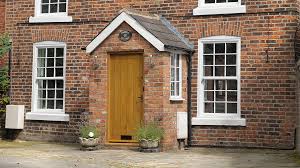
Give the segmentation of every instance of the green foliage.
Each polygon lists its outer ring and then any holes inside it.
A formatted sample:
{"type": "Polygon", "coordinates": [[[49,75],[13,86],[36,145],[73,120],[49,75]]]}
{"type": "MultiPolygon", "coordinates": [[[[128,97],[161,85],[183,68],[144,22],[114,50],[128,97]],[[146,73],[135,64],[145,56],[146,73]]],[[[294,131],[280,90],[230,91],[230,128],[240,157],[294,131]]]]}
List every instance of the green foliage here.
{"type": "Polygon", "coordinates": [[[0,58],[5,54],[8,52],[11,47],[10,38],[8,35],[9,34],[4,34],[0,36],[0,58]]]}
{"type": "Polygon", "coordinates": [[[159,140],[163,138],[164,134],[164,130],[161,128],[155,123],[150,123],[145,125],[138,128],[138,129],[136,133],[136,138],[139,140],[159,140]]]}
{"type": "Polygon", "coordinates": [[[89,126],[82,126],[80,129],[80,135],[82,138],[98,138],[100,135],[100,133],[97,127],[95,126],[91,126],[87,125],[89,126]],[[90,135],[92,134],[90,134],[92,131],[93,135],[92,137],[90,135]]]}
{"type": "MultiPolygon", "coordinates": [[[[10,100],[8,94],[9,86],[10,84],[8,72],[9,71],[7,66],[4,67],[0,67],[0,112],[5,112],[5,106],[10,103],[9,102],[10,100]]],[[[8,52],[11,47],[10,39],[8,35],[6,34],[0,36],[0,59],[8,52]]]]}

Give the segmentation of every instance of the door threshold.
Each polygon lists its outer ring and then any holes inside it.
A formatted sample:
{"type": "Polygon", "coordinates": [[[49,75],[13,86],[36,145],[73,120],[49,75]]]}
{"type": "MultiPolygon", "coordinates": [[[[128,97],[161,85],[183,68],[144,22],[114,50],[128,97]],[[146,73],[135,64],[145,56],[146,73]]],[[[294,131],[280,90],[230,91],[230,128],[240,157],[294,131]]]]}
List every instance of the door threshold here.
{"type": "Polygon", "coordinates": [[[139,144],[137,143],[127,143],[113,142],[108,142],[106,143],[105,144],[105,145],[114,146],[139,146],[139,144]]]}
{"type": "Polygon", "coordinates": [[[104,148],[110,149],[123,150],[138,150],[139,144],[137,143],[115,143],[107,142],[104,144],[104,148]]]}

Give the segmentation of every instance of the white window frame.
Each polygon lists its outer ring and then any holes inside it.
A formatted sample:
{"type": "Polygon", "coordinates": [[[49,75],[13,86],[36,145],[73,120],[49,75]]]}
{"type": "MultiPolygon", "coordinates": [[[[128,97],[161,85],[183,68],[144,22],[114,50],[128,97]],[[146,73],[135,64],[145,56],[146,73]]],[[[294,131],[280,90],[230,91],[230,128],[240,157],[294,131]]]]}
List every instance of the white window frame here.
{"type": "Polygon", "coordinates": [[[66,0],[66,12],[48,13],[42,13],[41,10],[41,0],[35,0],[35,10],[34,17],[30,17],[29,20],[30,23],[43,23],[60,22],[72,22],[72,20],[73,20],[71,16],[68,16],[68,12],[69,0],[66,0]]]}
{"type": "Polygon", "coordinates": [[[176,52],[172,52],[171,54],[170,52],[170,100],[173,101],[179,101],[183,100],[182,95],[182,55],[180,53],[176,52]],[[176,61],[179,61],[179,74],[178,74],[179,76],[179,92],[180,93],[176,94],[176,84],[175,87],[175,95],[176,96],[172,95],[171,90],[171,84],[174,82],[176,83],[177,82],[176,79],[177,75],[176,77],[176,61]],[[175,76],[175,81],[173,81],[172,80],[172,73],[171,69],[173,68],[172,65],[172,57],[175,57],[176,59],[175,55],[178,55],[179,60],[176,60],[175,58],[175,74],[174,72],[175,76]]]}
{"type": "Polygon", "coordinates": [[[246,13],[246,5],[242,5],[240,0],[237,2],[216,3],[209,4],[205,3],[205,0],[198,0],[198,7],[193,10],[193,15],[211,15],[226,14],[245,13],[246,13]]]}
{"type": "Polygon", "coordinates": [[[26,119],[31,120],[38,120],[57,121],[69,121],[69,115],[65,113],[65,101],[66,77],[66,47],[67,49],[66,43],[60,42],[48,41],[44,41],[46,42],[41,42],[33,44],[33,57],[32,78],[32,107],[31,112],[27,113],[26,114],[26,119]],[[38,49],[41,48],[56,48],[59,47],[63,47],[64,49],[64,66],[63,70],[64,76],[62,77],[52,77],[44,78],[48,80],[54,79],[56,80],[59,79],[64,80],[63,102],[63,109],[38,109],[37,106],[38,89],[37,82],[37,65],[38,49]]]}
{"type": "MultiPolygon", "coordinates": [[[[241,37],[225,36],[215,36],[211,37],[199,39],[198,62],[198,85],[197,98],[198,96],[197,105],[197,117],[192,119],[192,125],[219,125],[242,126],[246,126],[246,120],[241,118],[241,109],[240,104],[241,100],[240,99],[241,95],[240,80],[240,67],[241,45],[241,37]],[[235,114],[204,113],[204,82],[203,60],[204,56],[203,52],[205,43],[237,43],[237,60],[236,69],[237,76],[231,77],[212,77],[210,78],[216,80],[216,78],[221,79],[232,79],[237,80],[237,113],[235,114]]],[[[206,80],[210,77],[205,77],[206,80]]]]}

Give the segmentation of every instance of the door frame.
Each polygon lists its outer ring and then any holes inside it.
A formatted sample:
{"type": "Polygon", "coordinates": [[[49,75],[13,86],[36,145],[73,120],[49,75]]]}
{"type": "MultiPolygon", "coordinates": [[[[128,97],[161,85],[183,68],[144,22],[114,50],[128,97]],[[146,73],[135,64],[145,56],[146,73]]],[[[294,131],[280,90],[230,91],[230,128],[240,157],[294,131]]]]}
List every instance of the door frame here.
{"type": "MultiPolygon", "coordinates": [[[[124,56],[132,54],[133,55],[138,55],[142,57],[142,70],[143,76],[142,80],[144,81],[144,50],[143,49],[141,50],[132,50],[128,51],[128,50],[117,51],[113,51],[107,52],[107,76],[108,74],[107,81],[107,102],[107,106],[108,112],[106,126],[106,144],[116,144],[120,143],[127,144],[132,144],[134,145],[138,142],[134,140],[131,140],[127,141],[125,140],[121,141],[110,140],[110,122],[111,112],[110,105],[111,105],[110,101],[110,96],[111,88],[110,84],[111,72],[111,57],[116,56],[124,56]]],[[[143,98],[142,107],[143,111],[141,113],[141,123],[145,122],[144,121],[144,104],[145,102],[143,98]]],[[[143,89],[144,87],[144,83],[143,81],[142,86],[143,89]]],[[[145,97],[144,94],[144,89],[143,90],[143,97],[145,97]]]]}

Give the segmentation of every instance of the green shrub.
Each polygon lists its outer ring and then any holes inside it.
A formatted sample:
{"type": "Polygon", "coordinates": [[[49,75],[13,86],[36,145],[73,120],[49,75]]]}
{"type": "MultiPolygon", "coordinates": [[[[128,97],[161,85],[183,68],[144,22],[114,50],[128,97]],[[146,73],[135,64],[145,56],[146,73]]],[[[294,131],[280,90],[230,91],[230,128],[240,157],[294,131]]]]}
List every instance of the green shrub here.
{"type": "Polygon", "coordinates": [[[83,138],[98,138],[100,135],[100,133],[97,127],[95,126],[82,126],[80,129],[80,136],[83,138]],[[90,135],[90,133],[93,133],[93,136],[90,135]]]}
{"type": "Polygon", "coordinates": [[[150,123],[148,124],[147,124],[138,128],[136,135],[137,140],[158,140],[162,139],[164,134],[164,130],[162,128],[158,127],[159,126],[155,123],[150,123]]]}
{"type": "MultiPolygon", "coordinates": [[[[0,112],[5,112],[5,108],[8,103],[9,105],[10,98],[9,100],[8,92],[10,83],[8,73],[8,67],[6,66],[4,67],[0,67],[0,112]]],[[[10,39],[8,35],[6,34],[2,35],[0,35],[0,59],[10,50],[11,46],[10,39]]]]}

